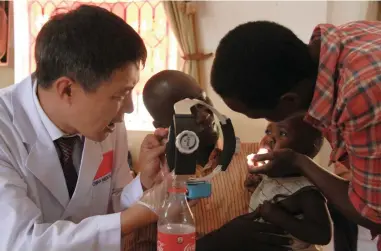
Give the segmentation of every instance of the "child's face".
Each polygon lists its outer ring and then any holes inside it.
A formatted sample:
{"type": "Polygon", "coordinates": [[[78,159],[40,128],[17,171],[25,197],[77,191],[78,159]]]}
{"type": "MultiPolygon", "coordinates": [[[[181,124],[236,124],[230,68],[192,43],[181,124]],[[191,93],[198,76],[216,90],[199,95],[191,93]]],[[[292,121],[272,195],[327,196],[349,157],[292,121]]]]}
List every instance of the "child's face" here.
{"type": "Polygon", "coordinates": [[[293,128],[291,121],[285,121],[279,122],[270,122],[267,126],[265,133],[265,135],[262,139],[260,143],[260,147],[266,148],[270,150],[277,150],[285,148],[289,148],[293,149],[298,148],[298,138],[296,137],[295,128],[293,128]]]}

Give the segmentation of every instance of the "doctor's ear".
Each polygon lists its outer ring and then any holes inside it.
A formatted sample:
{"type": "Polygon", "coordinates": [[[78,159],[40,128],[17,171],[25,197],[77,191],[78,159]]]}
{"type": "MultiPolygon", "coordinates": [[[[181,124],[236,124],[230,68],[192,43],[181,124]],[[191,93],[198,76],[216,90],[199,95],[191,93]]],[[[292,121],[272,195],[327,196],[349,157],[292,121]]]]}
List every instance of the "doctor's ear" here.
{"type": "Polygon", "coordinates": [[[72,96],[73,88],[75,83],[69,78],[65,77],[61,77],[57,79],[53,85],[57,94],[58,94],[59,98],[67,101],[70,102],[72,96]]]}

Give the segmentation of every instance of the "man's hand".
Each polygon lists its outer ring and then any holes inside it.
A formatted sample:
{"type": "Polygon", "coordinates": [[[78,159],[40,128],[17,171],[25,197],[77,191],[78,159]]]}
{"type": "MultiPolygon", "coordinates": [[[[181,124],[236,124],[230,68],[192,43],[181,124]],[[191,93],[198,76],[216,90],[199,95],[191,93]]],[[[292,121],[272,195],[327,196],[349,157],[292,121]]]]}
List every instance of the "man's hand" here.
{"type": "Polygon", "coordinates": [[[266,250],[277,251],[290,250],[289,246],[291,241],[288,237],[282,236],[286,233],[281,229],[271,224],[253,221],[258,217],[257,212],[254,212],[249,214],[243,215],[236,218],[226,224],[219,229],[203,237],[197,241],[197,250],[204,251],[227,250],[231,251],[232,250],[248,251],[255,250],[268,251],[266,250]]]}
{"type": "Polygon", "coordinates": [[[271,177],[290,177],[295,176],[300,174],[299,169],[300,163],[302,163],[304,158],[308,158],[307,156],[297,153],[290,149],[282,149],[280,150],[275,150],[271,152],[264,154],[258,154],[254,155],[253,160],[254,163],[260,161],[264,161],[268,160],[269,162],[261,166],[249,166],[249,172],[255,174],[265,174],[271,177]]]}
{"type": "Polygon", "coordinates": [[[307,243],[322,245],[326,245],[330,242],[332,235],[331,231],[332,227],[329,213],[326,204],[326,200],[323,196],[317,189],[310,187],[306,187],[289,196],[278,196],[270,201],[265,201],[259,208],[258,213],[262,219],[268,222],[280,227],[295,237],[307,243]],[[303,219],[297,219],[294,215],[303,215],[303,219]],[[277,198],[282,199],[279,202],[277,198]]]}
{"type": "Polygon", "coordinates": [[[165,143],[162,142],[167,136],[168,132],[167,129],[160,128],[155,131],[154,134],[150,134],[146,136],[141,145],[139,157],[139,162],[138,162],[141,172],[140,177],[142,184],[145,189],[151,188],[155,181],[160,170],[161,165],[165,160],[164,154],[165,150],[165,143]]]}

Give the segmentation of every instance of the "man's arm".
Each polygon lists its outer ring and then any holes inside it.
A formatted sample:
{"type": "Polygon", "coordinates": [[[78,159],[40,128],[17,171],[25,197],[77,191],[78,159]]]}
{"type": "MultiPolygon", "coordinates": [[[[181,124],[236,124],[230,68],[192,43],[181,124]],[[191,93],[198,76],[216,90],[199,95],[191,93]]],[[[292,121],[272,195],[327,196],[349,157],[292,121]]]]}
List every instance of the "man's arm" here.
{"type": "Polygon", "coordinates": [[[338,208],[347,218],[352,220],[353,222],[372,230],[376,230],[377,232],[381,232],[381,224],[376,223],[365,217],[360,214],[354,207],[350,200],[348,195],[349,187],[349,182],[329,172],[314,162],[309,158],[303,155],[297,154],[297,162],[300,170],[315,186],[319,188],[328,200],[338,208]]]}
{"type": "Polygon", "coordinates": [[[326,203],[326,200],[319,191],[314,188],[306,188],[302,189],[285,199],[277,203],[265,203],[261,208],[259,213],[265,220],[282,228],[298,239],[308,243],[320,245],[327,245],[330,241],[332,237],[332,225],[326,203]],[[300,214],[304,217],[301,219],[296,218],[295,216],[300,214]]]}

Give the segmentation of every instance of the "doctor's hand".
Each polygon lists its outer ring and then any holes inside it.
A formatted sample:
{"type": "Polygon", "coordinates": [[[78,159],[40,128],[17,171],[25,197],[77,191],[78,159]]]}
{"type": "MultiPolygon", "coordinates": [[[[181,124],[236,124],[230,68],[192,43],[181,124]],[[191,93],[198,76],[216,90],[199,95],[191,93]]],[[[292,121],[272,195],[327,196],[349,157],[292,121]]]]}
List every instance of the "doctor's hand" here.
{"type": "MultiPolygon", "coordinates": [[[[173,172],[168,172],[163,175],[161,183],[155,183],[151,189],[146,190],[140,200],[135,204],[131,207],[121,213],[122,234],[125,235],[130,233],[137,229],[148,225],[157,221],[159,212],[162,208],[167,195],[168,188],[174,180],[175,176],[173,172]]],[[[191,206],[195,205],[198,201],[190,201],[189,204],[191,206]]],[[[171,212],[177,215],[180,211],[175,210],[171,212]]]]}
{"type": "Polygon", "coordinates": [[[141,171],[140,174],[140,179],[142,184],[145,189],[148,189],[152,187],[161,169],[161,164],[166,161],[164,156],[165,150],[165,143],[162,142],[166,139],[168,133],[168,129],[159,128],[152,134],[147,135],[142,142],[140,151],[138,164],[141,171]]]}
{"type": "MultiPolygon", "coordinates": [[[[176,177],[173,170],[172,172],[168,172],[164,174],[160,183],[156,183],[150,190],[145,191],[143,195],[139,201],[138,204],[142,205],[151,210],[154,214],[158,215],[162,212],[165,200],[168,195],[168,189],[172,184],[176,177]]],[[[180,213],[182,208],[181,204],[172,204],[173,207],[171,211],[166,211],[169,215],[173,214],[176,215],[180,213]]],[[[187,204],[191,207],[195,206],[199,200],[190,200],[187,204]]]]}
{"type": "Polygon", "coordinates": [[[275,150],[265,154],[258,154],[254,155],[253,159],[253,163],[263,161],[269,161],[268,163],[261,166],[249,166],[249,172],[253,174],[265,174],[270,177],[290,177],[301,174],[299,168],[305,160],[308,157],[302,154],[296,152],[290,149],[281,149],[279,150],[275,150]]]}
{"type": "Polygon", "coordinates": [[[147,190],[143,193],[143,195],[139,201],[138,204],[143,205],[151,210],[154,214],[158,215],[160,210],[161,209],[166,198],[168,193],[168,188],[172,183],[175,177],[175,176],[173,172],[169,173],[166,173],[162,178],[161,182],[159,183],[157,182],[151,189],[147,190]]]}
{"type": "Polygon", "coordinates": [[[122,235],[124,236],[134,231],[139,228],[144,227],[152,223],[157,222],[159,210],[160,210],[167,195],[167,189],[173,180],[174,177],[172,173],[167,173],[163,178],[160,183],[155,183],[152,188],[149,189],[144,192],[143,195],[139,201],[121,213],[121,223],[122,235]]]}

